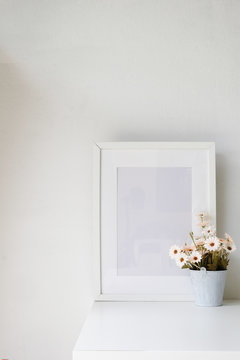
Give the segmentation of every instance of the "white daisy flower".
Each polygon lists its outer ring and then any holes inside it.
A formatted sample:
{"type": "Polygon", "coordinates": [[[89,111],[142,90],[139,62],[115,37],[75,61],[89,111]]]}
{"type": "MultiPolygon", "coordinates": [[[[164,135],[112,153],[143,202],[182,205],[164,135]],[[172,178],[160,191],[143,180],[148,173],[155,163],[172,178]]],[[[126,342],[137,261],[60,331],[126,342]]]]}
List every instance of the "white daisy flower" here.
{"type": "Polygon", "coordinates": [[[190,257],[189,261],[192,263],[196,263],[200,261],[201,261],[202,257],[203,256],[199,253],[201,252],[195,251],[193,251],[190,257]]]}
{"type": "Polygon", "coordinates": [[[207,250],[212,251],[218,250],[220,245],[220,243],[219,239],[215,236],[211,237],[208,237],[210,238],[206,239],[204,246],[207,250]]]}
{"type": "Polygon", "coordinates": [[[177,255],[176,260],[177,267],[178,266],[181,268],[185,265],[188,260],[188,256],[184,253],[179,253],[181,254],[177,255]]]}
{"type": "Polygon", "coordinates": [[[183,248],[182,249],[183,252],[185,253],[192,252],[193,251],[195,247],[192,245],[185,244],[183,248]]]}
{"type": "Polygon", "coordinates": [[[201,246],[205,244],[205,239],[203,238],[198,238],[200,239],[195,240],[195,242],[197,246],[201,246]]]}
{"type": "Polygon", "coordinates": [[[225,233],[225,237],[227,241],[228,242],[233,243],[233,240],[229,234],[225,233]]]}
{"type": "Polygon", "coordinates": [[[173,259],[175,259],[178,254],[179,256],[181,249],[180,251],[180,247],[176,245],[173,245],[169,250],[169,256],[173,259]]]}
{"type": "Polygon", "coordinates": [[[216,228],[213,226],[209,226],[207,227],[202,230],[202,234],[205,236],[216,236],[216,228]]]}
{"type": "Polygon", "coordinates": [[[199,218],[206,218],[207,214],[203,211],[198,212],[200,213],[195,213],[195,216],[199,218]]]}
{"type": "Polygon", "coordinates": [[[208,222],[206,221],[202,221],[197,225],[199,226],[203,229],[205,229],[208,224],[208,222]]]}
{"type": "Polygon", "coordinates": [[[234,242],[227,242],[223,244],[224,249],[228,252],[230,252],[228,253],[232,252],[236,250],[236,244],[235,246],[234,242]]]}

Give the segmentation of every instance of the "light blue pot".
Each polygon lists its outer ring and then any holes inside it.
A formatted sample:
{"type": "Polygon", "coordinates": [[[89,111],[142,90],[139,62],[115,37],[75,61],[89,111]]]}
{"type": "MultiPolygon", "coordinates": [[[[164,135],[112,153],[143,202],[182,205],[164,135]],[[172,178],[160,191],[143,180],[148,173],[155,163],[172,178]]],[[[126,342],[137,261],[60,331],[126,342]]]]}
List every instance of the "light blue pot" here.
{"type": "Polygon", "coordinates": [[[202,267],[200,271],[194,270],[190,270],[190,275],[195,297],[195,301],[196,305],[201,306],[218,306],[222,305],[223,300],[223,296],[227,270],[219,271],[207,271],[202,267]]]}

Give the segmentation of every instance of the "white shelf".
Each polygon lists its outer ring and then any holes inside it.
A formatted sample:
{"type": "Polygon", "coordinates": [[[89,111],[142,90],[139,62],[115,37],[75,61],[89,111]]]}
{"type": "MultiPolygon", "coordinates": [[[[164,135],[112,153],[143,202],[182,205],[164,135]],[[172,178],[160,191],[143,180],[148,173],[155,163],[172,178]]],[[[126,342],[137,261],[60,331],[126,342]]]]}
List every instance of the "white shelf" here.
{"type": "Polygon", "coordinates": [[[197,360],[203,351],[205,359],[208,354],[210,359],[240,359],[240,301],[225,301],[224,306],[214,308],[198,307],[193,302],[95,302],[82,330],[73,352],[73,360],[124,359],[159,359],[161,353],[161,359],[192,359],[197,360]]]}

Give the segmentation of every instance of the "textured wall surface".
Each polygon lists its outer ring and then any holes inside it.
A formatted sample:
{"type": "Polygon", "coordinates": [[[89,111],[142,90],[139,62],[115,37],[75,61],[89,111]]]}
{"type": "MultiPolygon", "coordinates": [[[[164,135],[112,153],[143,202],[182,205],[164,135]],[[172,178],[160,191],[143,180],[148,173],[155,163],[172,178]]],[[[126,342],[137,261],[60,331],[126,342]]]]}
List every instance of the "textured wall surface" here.
{"type": "Polygon", "coordinates": [[[0,7],[0,257],[0,357],[16,360],[70,360],[73,346],[92,300],[91,269],[91,208],[92,142],[100,141],[215,141],[217,154],[217,217],[219,234],[227,230],[235,239],[239,248],[233,255],[227,281],[226,297],[240,297],[239,185],[240,181],[240,146],[239,135],[240,103],[240,21],[240,2],[236,0],[101,0],[69,0],[35,1],[0,0],[0,7]]]}

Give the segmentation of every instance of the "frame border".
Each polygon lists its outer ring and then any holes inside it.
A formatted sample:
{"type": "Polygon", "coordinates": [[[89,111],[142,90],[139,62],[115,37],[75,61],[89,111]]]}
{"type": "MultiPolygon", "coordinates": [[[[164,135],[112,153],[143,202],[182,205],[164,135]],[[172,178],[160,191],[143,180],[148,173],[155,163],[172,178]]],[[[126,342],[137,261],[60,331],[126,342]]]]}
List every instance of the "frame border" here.
{"type": "Polygon", "coordinates": [[[128,150],[134,149],[138,150],[171,149],[178,149],[209,150],[209,174],[210,214],[212,223],[216,225],[216,170],[215,147],[215,142],[98,142],[94,144],[93,151],[93,242],[94,240],[93,249],[94,283],[94,296],[96,301],[192,301],[194,297],[184,294],[124,294],[102,294],[101,283],[101,150],[121,149],[128,150]]]}

